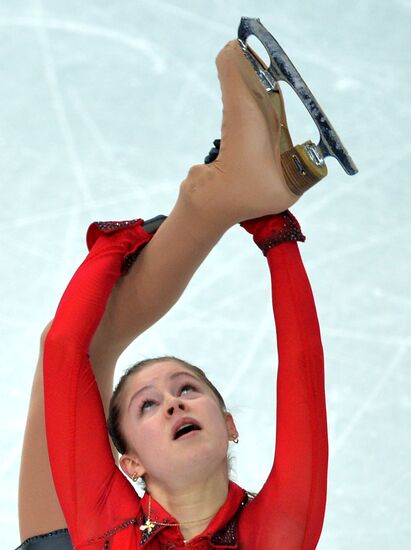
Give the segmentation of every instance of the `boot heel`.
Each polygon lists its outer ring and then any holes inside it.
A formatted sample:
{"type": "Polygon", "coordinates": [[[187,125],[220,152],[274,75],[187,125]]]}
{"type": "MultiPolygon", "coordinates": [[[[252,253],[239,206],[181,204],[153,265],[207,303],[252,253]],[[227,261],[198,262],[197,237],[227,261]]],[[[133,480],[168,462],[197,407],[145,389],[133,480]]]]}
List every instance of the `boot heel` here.
{"type": "Polygon", "coordinates": [[[297,145],[286,151],[281,154],[281,163],[285,178],[288,186],[293,193],[297,195],[301,195],[310,188],[326,176],[328,172],[325,162],[314,142],[308,141],[301,145],[297,145]]]}
{"type": "MultiPolygon", "coordinates": [[[[310,140],[301,145],[292,146],[281,153],[281,165],[287,185],[294,194],[300,196],[306,191],[326,176],[328,172],[325,162],[315,144],[310,140]]],[[[213,147],[205,158],[203,163],[208,164],[214,162],[217,158],[219,153],[221,141],[219,138],[213,141],[213,147]]]]}

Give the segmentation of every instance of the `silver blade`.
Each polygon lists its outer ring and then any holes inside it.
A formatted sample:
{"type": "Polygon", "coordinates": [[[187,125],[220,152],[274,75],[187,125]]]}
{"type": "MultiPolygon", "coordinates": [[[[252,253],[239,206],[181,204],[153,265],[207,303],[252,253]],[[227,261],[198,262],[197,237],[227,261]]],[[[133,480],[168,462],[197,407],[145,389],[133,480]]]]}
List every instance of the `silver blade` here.
{"type": "Polygon", "coordinates": [[[267,81],[266,90],[274,89],[275,81],[284,81],[289,84],[301,100],[318,128],[321,137],[317,146],[321,151],[324,157],[331,156],[337,159],[347,174],[354,175],[359,171],[318,102],[287,55],[273,36],[268,32],[259,19],[242,17],[238,31],[238,39],[244,52],[256,71],[264,86],[263,78],[267,81]],[[260,73],[263,69],[248,47],[246,41],[251,34],[257,37],[266,49],[270,59],[270,65],[267,69],[264,76],[260,73]],[[250,58],[250,56],[254,58],[254,63],[250,58]]]}

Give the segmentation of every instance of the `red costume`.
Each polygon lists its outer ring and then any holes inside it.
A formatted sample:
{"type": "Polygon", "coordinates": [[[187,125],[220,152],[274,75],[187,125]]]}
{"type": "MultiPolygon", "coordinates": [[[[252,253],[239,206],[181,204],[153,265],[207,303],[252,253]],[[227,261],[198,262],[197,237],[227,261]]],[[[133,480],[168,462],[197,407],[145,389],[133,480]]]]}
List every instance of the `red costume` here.
{"type": "MultiPolygon", "coordinates": [[[[327,436],[322,345],[313,297],[295,240],[305,240],[294,217],[288,212],[274,216],[268,216],[242,224],[267,256],[271,277],[279,361],[277,385],[277,428],[275,458],[269,477],[258,495],[249,502],[243,489],[230,482],[227,500],[202,534],[185,544],[179,526],[157,526],[151,533],[138,529],[147,519],[148,497],[140,499],[131,485],[115,464],[109,443],[104,412],[89,360],[88,351],[92,337],[101,319],[113,285],[151,237],[142,227],[142,220],[116,223],[92,224],[88,233],[89,254],[70,282],[61,300],[45,344],[44,372],[46,423],[50,460],[56,488],[75,548],[120,550],[188,548],[194,550],[217,548],[249,550],[306,550],[315,548],[321,532],[325,507],[327,467],[327,436]]],[[[158,522],[178,523],[153,499],[150,519],[158,522]]]]}

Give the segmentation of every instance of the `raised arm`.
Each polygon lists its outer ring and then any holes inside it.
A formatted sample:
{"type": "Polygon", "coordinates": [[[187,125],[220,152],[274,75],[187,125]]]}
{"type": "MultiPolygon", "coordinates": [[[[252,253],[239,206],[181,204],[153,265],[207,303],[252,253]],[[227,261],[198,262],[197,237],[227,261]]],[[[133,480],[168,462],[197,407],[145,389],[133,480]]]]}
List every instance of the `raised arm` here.
{"type": "Polygon", "coordinates": [[[136,515],[138,500],[133,489],[115,465],[108,439],[104,411],[89,360],[89,348],[92,337],[103,315],[112,287],[125,269],[128,258],[148,242],[151,236],[141,227],[142,220],[124,223],[124,227],[104,225],[102,234],[96,225],[91,226],[88,234],[89,254],[71,280],[60,302],[52,325],[47,336],[44,349],[44,387],[46,428],[50,462],[57,493],[74,545],[80,544],[102,533],[100,529],[118,525],[130,516],[136,515]]]}
{"type": "Polygon", "coordinates": [[[245,549],[264,548],[271,550],[311,550],[316,547],[322,528],[326,497],[328,448],[327,435],[323,356],[320,333],[312,291],[295,240],[304,240],[298,224],[289,212],[275,216],[269,216],[243,224],[266,255],[271,276],[273,308],[276,326],[279,363],[277,381],[277,419],[275,457],[273,467],[265,484],[260,492],[244,511],[240,523],[240,537],[245,549]]]}

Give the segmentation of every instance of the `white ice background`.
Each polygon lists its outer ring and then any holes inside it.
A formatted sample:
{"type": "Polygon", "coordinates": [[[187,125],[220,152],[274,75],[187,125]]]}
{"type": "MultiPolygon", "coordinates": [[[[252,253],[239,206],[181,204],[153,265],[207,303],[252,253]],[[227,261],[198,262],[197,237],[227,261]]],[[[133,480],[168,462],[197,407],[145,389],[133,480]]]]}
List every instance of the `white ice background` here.
{"type": "MultiPolygon", "coordinates": [[[[410,78],[411,1],[405,0],[232,1],[145,0],[0,0],[0,238],[2,254],[1,284],[0,455],[0,519],[3,549],[18,545],[17,492],[20,451],[40,332],[52,315],[68,279],[85,254],[85,230],[91,220],[149,217],[169,211],[189,167],[201,161],[219,132],[221,109],[214,59],[220,48],[235,36],[241,15],[257,16],[278,39],[314,92],[361,171],[355,178],[348,177],[333,159],[329,164],[329,177],[305,195],[294,209],[308,240],[300,246],[315,294],[325,350],[330,449],[329,492],[320,550],[394,550],[411,548],[411,440],[410,433],[411,387],[410,202],[411,127],[410,78]]],[[[195,276],[183,298],[171,313],[143,336],[122,356],[118,371],[140,358],[166,353],[184,357],[205,369],[223,392],[239,425],[241,443],[236,450],[235,479],[248,489],[258,491],[269,471],[273,456],[275,405],[275,341],[269,293],[269,278],[265,262],[243,231],[235,227],[224,237],[195,276]]],[[[288,117],[296,142],[317,137],[310,120],[296,99],[287,93],[288,117]]]]}

